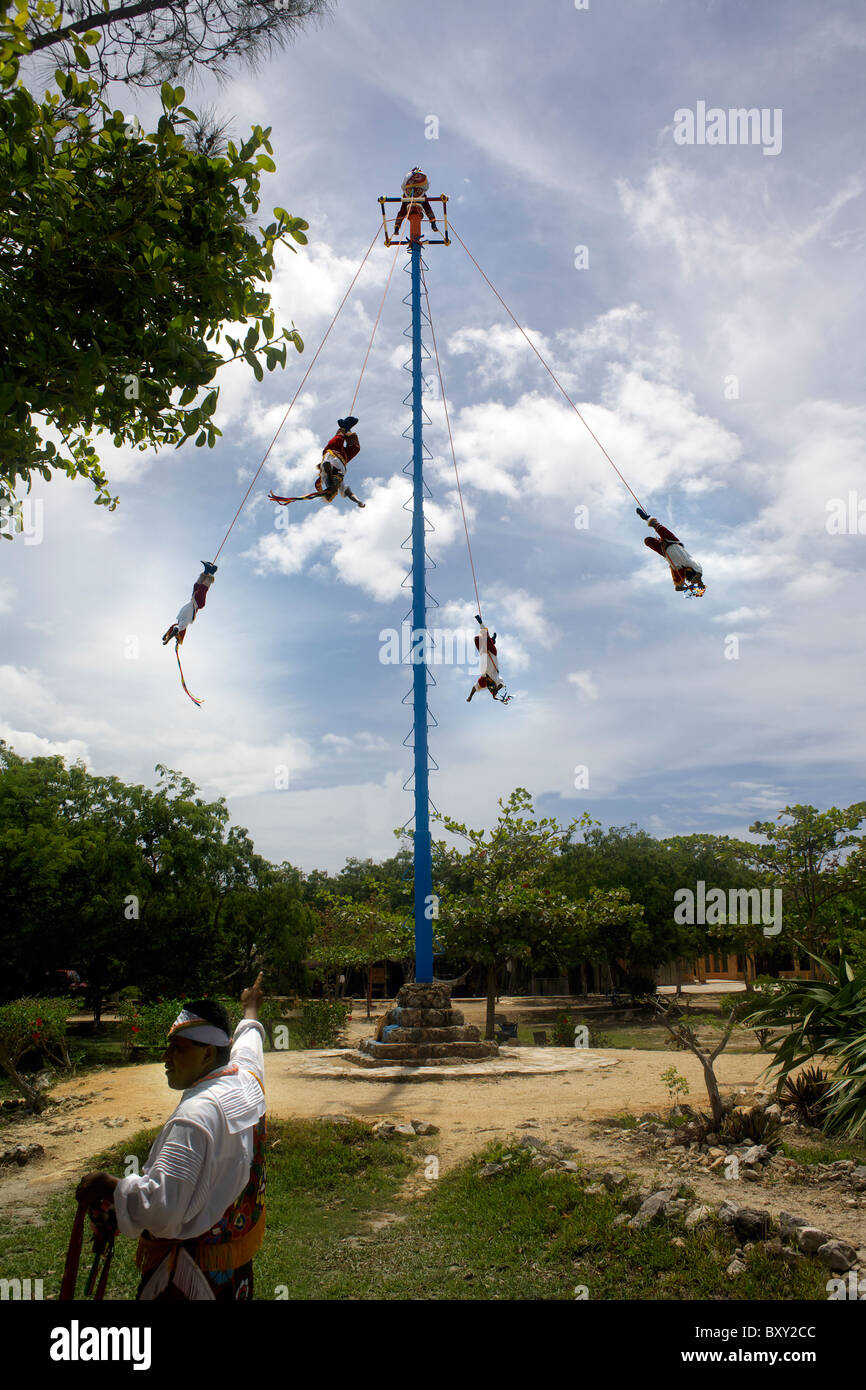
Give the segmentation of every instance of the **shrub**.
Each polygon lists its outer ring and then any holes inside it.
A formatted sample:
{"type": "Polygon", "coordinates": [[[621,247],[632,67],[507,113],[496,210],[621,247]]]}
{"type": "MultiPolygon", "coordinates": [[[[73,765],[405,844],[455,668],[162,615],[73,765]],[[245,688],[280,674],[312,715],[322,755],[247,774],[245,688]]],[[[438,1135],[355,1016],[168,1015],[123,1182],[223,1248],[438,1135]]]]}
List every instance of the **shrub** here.
{"type": "Polygon", "coordinates": [[[833,1064],[823,1121],[825,1132],[854,1137],[866,1131],[866,969],[857,970],[843,957],[836,966],[809,953],[826,974],[827,979],[787,981],[777,989],[769,1000],[743,1014],[742,1021],[751,1027],[768,1027],[784,1031],[770,1042],[781,1085],[798,1066],[820,1054],[833,1064]]]}
{"type": "Polygon", "coordinates": [[[173,998],[161,998],[153,1002],[122,1000],[120,1009],[121,1041],[128,1060],[138,1051],[148,1054],[159,1054],[165,1049],[168,1031],[183,1008],[185,1000],[173,998]]]}
{"type": "Polygon", "coordinates": [[[827,1103],[827,1093],[831,1083],[828,1075],[821,1067],[811,1067],[803,1070],[793,1079],[789,1077],[785,1082],[783,1098],[795,1107],[799,1119],[809,1125],[817,1126],[821,1125],[825,1116],[827,1103]]]}
{"type": "Polygon", "coordinates": [[[71,1065],[65,1039],[69,1002],[66,998],[44,997],[26,997],[0,1006],[0,1066],[30,1104],[39,1109],[42,1104],[37,1091],[19,1072],[19,1063],[31,1051],[38,1050],[46,1059],[57,1063],[68,1071],[71,1065]]]}
{"type": "Polygon", "coordinates": [[[781,1141],[781,1122],[777,1117],[769,1115],[762,1107],[757,1106],[747,1110],[733,1111],[726,1115],[717,1129],[722,1139],[734,1144],[748,1142],[765,1145],[770,1150],[777,1150],[781,1141]]]}
{"type": "Polygon", "coordinates": [[[559,1047],[573,1047],[575,1035],[574,1030],[575,1026],[573,1021],[566,1013],[557,1016],[554,1022],[552,1030],[552,1045],[559,1047]]]}
{"type": "Polygon", "coordinates": [[[336,1044],[345,1025],[349,1010],[347,1004],[341,1001],[335,1001],[311,999],[303,1001],[301,1019],[296,1026],[305,1048],[325,1048],[332,1047],[336,1044]]]}

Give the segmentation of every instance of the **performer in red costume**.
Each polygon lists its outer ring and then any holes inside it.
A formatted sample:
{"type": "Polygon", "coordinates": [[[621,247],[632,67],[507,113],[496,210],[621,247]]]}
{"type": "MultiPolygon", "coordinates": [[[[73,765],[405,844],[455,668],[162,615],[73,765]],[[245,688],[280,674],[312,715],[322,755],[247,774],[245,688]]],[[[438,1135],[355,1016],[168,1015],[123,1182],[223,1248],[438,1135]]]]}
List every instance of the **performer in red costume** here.
{"type": "Polygon", "coordinates": [[[416,166],[407,175],[402,184],[403,200],[398,211],[393,233],[394,237],[398,236],[403,221],[412,203],[420,204],[431,225],[432,230],[439,231],[431,205],[426,197],[429,187],[429,181],[426,175],[416,166]]]}
{"type": "Polygon", "coordinates": [[[706,586],[702,574],[702,565],[690,556],[679,539],[667,528],[648,515],[642,508],[638,507],[636,511],[657,533],[658,539],[646,537],[644,544],[667,560],[669,564],[675,589],[680,592],[687,590],[695,594],[702,595],[706,586]]]}
{"type": "Polygon", "coordinates": [[[480,633],[474,637],[474,644],[479,652],[481,672],[466,701],[470,703],[476,691],[488,689],[493,699],[506,704],[512,698],[506,694],[499,695],[499,691],[504,691],[505,687],[499,676],[496,644],[495,646],[496,633],[491,637],[488,630],[482,623],[480,616],[476,614],[476,620],[480,626],[480,633]]]}
{"type": "Polygon", "coordinates": [[[163,646],[174,638],[178,645],[182,644],[187,630],[196,617],[199,610],[204,608],[209,587],[213,584],[218,567],[209,562],[202,561],[203,570],[193,587],[191,599],[181,608],[176,621],[162,637],[163,646]]]}
{"type": "Polygon", "coordinates": [[[338,431],[328,442],[324,448],[314,492],[294,497],[283,497],[269,492],[269,499],[282,505],[301,500],[323,500],[329,503],[338,495],[347,497],[363,509],[366,504],[359,500],[352,490],[345,484],[345,474],[348,463],[360,452],[360,444],[353,428],[358,422],[357,417],[350,416],[337,421],[338,431]]]}

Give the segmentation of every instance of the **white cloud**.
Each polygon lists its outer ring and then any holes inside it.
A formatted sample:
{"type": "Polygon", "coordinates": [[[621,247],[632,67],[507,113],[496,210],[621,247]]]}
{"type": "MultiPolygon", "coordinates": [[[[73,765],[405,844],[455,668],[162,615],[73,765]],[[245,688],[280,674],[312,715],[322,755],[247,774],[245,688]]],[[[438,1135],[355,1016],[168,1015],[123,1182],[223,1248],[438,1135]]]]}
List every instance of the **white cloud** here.
{"type": "Polygon", "coordinates": [[[567,678],[568,682],[575,686],[579,693],[588,699],[594,701],[599,698],[599,689],[596,682],[588,671],[568,673],[567,678]]]}

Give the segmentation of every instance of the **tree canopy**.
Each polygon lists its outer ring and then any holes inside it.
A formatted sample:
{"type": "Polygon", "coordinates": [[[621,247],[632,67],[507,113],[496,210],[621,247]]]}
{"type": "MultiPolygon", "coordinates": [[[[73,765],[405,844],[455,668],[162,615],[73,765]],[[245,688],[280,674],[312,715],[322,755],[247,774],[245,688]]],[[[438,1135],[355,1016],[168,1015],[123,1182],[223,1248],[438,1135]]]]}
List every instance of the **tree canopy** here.
{"type": "Polygon", "coordinates": [[[188,779],[159,765],[156,790],[90,774],[80,762],[67,767],[60,756],[23,759],[0,741],[0,894],[4,903],[5,970],[0,981],[0,994],[8,998],[27,992],[48,993],[58,984],[57,970],[76,969],[89,986],[88,996],[97,1012],[108,995],[126,985],[137,985],[145,995],[192,993],[233,987],[238,977],[266,966],[272,990],[282,977],[295,988],[300,983],[315,916],[301,899],[300,876],[289,864],[273,865],[257,854],[245,829],[231,825],[224,799],[207,803],[188,779]]]}
{"type": "Polygon", "coordinates": [[[266,56],[290,43],[307,22],[323,19],[330,11],[328,0],[168,0],[132,0],[115,4],[108,0],[67,0],[66,4],[43,0],[28,6],[27,0],[14,0],[17,12],[24,15],[23,34],[29,45],[27,57],[34,64],[42,53],[66,71],[80,64],[82,40],[86,34],[96,35],[95,50],[85,65],[92,67],[101,92],[112,79],[141,87],[158,86],[164,80],[173,81],[199,68],[224,77],[230,66],[239,61],[255,69],[266,56]]]}
{"type": "Polygon", "coordinates": [[[288,344],[304,349],[298,330],[277,327],[265,286],[272,278],[276,245],[306,244],[307,222],[279,208],[257,235],[244,224],[260,208],[260,174],[275,169],[269,130],[256,126],[240,148],[230,141],[225,154],[210,154],[185,135],[201,126],[196,113],[184,105],[184,89],[163,83],[157,129],[149,134],[94,95],[95,81],[57,70],[56,90],[39,103],[15,80],[23,42],[15,19],[0,21],[0,432],[0,505],[9,505],[19,487],[29,488],[35,473],[48,480],[56,470],[92,480],[98,504],[116,506],[93,434],[102,430],[114,443],[149,450],[189,440],[212,448],[221,433],[213,421],[219,388],[205,390],[225,363],[243,358],[257,376],[286,364],[288,344]],[[242,341],[226,334],[227,358],[216,350],[226,325],[249,324],[242,341]],[[54,429],[61,442],[44,437],[54,429]]]}

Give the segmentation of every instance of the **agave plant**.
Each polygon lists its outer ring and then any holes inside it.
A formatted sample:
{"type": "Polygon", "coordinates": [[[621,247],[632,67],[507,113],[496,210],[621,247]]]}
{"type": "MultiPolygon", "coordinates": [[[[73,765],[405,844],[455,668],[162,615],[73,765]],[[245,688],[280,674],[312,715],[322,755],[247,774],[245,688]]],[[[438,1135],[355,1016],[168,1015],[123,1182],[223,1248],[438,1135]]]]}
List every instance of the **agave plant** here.
{"type": "Polygon", "coordinates": [[[824,1095],[824,1127],[827,1132],[837,1132],[852,1137],[866,1131],[866,967],[857,971],[843,955],[837,967],[812,955],[827,975],[827,980],[801,980],[784,982],[775,997],[743,1011],[739,1017],[746,1026],[781,1030],[766,1043],[773,1056],[768,1070],[778,1069],[777,1083],[780,1088],[796,1068],[820,1055],[831,1066],[830,1083],[824,1095]]]}
{"type": "Polygon", "coordinates": [[[788,1077],[784,1087],[784,1098],[794,1106],[800,1119],[811,1125],[820,1125],[825,1116],[828,1090],[830,1086],[830,1078],[822,1068],[812,1067],[802,1070],[792,1079],[788,1077]]]}

